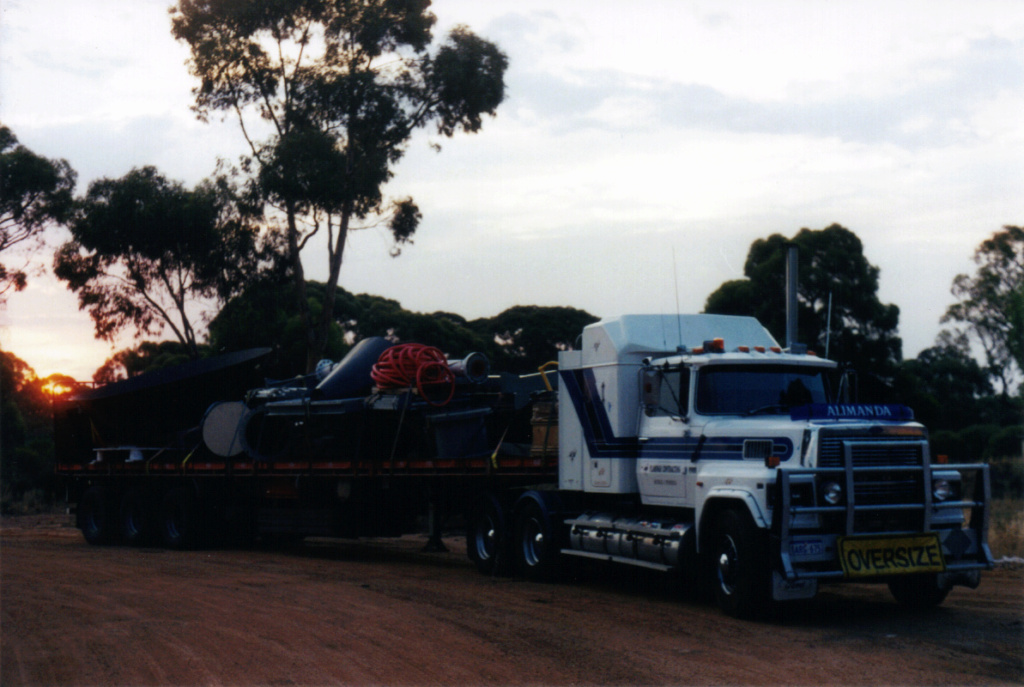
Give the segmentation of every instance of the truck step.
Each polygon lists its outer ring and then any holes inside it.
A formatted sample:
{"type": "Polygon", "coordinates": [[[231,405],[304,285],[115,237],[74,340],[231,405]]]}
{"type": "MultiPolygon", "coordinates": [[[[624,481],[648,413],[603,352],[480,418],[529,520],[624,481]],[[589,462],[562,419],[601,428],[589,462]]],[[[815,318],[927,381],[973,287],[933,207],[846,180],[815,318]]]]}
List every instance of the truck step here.
{"type": "Polygon", "coordinates": [[[561,549],[562,554],[586,558],[630,565],[665,572],[672,571],[672,566],[639,559],[601,553],[592,552],[573,549],[561,549]]]}

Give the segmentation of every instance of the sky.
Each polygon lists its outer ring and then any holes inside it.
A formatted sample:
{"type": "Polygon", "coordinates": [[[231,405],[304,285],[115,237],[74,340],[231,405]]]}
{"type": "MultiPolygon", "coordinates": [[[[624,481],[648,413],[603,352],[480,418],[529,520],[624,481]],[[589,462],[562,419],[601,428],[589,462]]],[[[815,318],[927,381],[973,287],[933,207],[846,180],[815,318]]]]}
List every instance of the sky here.
{"type": "MultiPolygon", "coordinates": [[[[386,191],[390,197],[413,196],[424,216],[413,243],[392,259],[384,229],[365,229],[350,238],[339,284],[349,291],[393,298],[410,310],[490,317],[516,304],[570,305],[604,318],[629,313],[701,312],[708,295],[726,280],[740,278],[749,245],[758,238],[841,224],[861,238],[868,261],[880,268],[879,300],[899,305],[904,358],[934,344],[956,274],[974,272],[973,250],[1004,225],[1024,223],[1024,4],[1015,0],[844,1],[784,0],[434,0],[438,38],[460,23],[498,44],[509,57],[506,100],[478,134],[442,139],[425,131],[413,138],[386,191]]],[[[68,160],[78,173],[79,194],[93,181],[149,164],[190,186],[213,173],[219,157],[234,162],[246,146],[235,121],[199,122],[193,114],[187,47],[172,40],[167,0],[0,0],[0,119],[34,153],[68,160]]],[[[0,310],[0,345],[26,361],[41,377],[57,371],[85,381],[115,351],[136,344],[129,334],[112,343],[94,340],[92,321],[61,282],[41,274],[0,310]]],[[[303,258],[309,278],[326,278],[324,248],[311,245],[303,258]]],[[[49,244],[57,246],[67,235],[53,230],[49,244]]]]}

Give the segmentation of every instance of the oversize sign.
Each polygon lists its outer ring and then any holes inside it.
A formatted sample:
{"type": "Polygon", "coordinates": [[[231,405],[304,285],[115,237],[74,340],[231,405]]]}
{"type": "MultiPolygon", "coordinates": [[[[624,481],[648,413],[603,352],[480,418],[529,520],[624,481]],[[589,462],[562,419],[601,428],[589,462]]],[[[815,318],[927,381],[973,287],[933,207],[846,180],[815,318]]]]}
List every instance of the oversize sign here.
{"type": "Polygon", "coordinates": [[[884,537],[841,537],[838,541],[841,564],[846,577],[869,577],[921,573],[944,572],[945,565],[937,532],[908,536],[884,537]]]}

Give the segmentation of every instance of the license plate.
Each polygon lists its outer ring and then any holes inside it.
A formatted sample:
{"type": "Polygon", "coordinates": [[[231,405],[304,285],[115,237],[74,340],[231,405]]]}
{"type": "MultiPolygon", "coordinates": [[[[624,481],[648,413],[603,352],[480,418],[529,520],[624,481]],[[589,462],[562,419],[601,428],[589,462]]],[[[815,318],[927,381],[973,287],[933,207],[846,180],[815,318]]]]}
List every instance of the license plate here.
{"type": "Polygon", "coordinates": [[[937,532],[907,536],[881,537],[839,537],[838,545],[843,572],[848,577],[870,577],[920,573],[943,572],[945,567],[937,532]]]}

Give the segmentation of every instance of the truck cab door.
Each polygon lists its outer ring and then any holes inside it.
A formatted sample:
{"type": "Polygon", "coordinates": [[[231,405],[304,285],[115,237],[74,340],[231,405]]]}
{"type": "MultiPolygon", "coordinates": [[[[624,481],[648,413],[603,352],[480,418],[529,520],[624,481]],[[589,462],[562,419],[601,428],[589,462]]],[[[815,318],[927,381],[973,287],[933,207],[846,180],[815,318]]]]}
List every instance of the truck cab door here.
{"type": "Polygon", "coordinates": [[[664,369],[653,368],[644,372],[644,415],[640,424],[637,476],[641,499],[645,504],[684,507],[692,502],[693,478],[690,474],[690,460],[694,444],[689,425],[690,372],[687,367],[664,369]]]}

